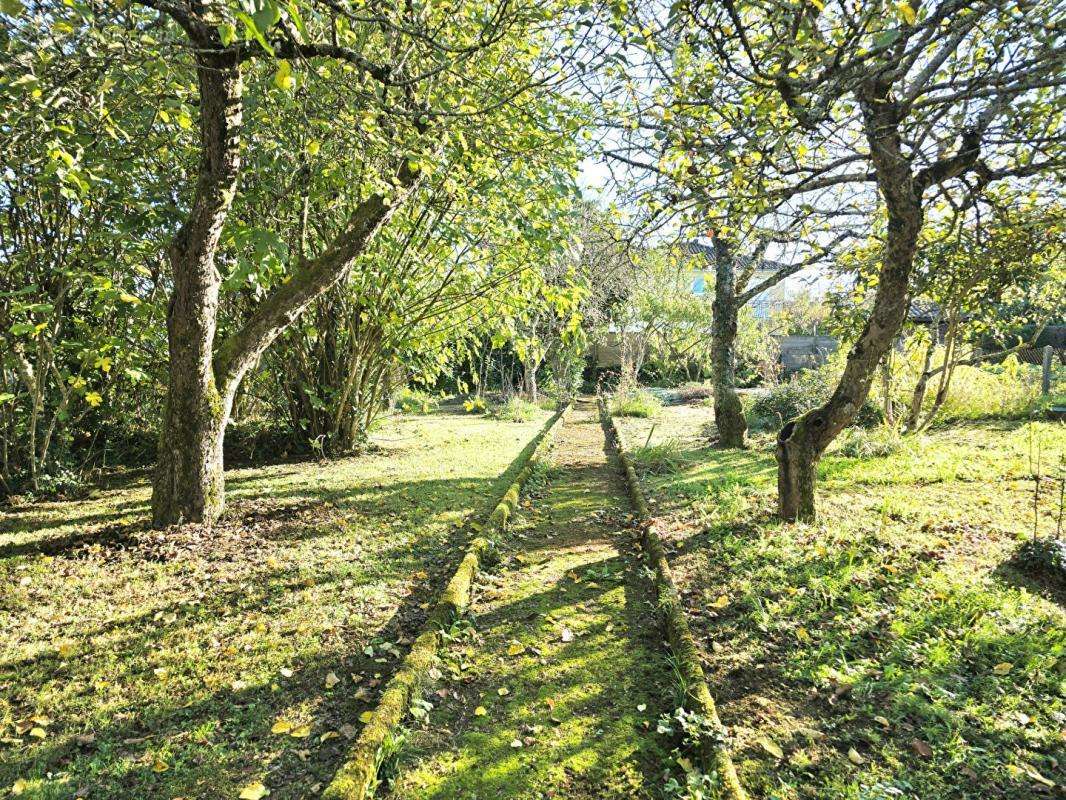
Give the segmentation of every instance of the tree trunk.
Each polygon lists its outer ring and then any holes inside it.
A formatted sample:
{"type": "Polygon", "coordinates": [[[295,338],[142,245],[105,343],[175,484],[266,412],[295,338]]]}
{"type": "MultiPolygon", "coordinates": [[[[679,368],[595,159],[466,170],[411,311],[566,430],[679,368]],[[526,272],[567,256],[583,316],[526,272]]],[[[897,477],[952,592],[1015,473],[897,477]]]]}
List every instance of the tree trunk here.
{"type": "Polygon", "coordinates": [[[746,423],[741,402],[735,387],[735,344],[738,328],[738,305],[735,266],[732,253],[727,243],[720,237],[715,236],[714,241],[716,278],[713,306],[711,360],[713,373],[715,421],[719,436],[718,445],[723,448],[739,448],[745,445],[746,423]]]}
{"type": "Polygon", "coordinates": [[[922,369],[913,391],[909,410],[904,426],[905,432],[913,432],[917,429],[921,414],[922,407],[929,382],[933,375],[931,364],[937,342],[935,334],[931,330],[930,341],[926,349],[922,369]]]}
{"type": "Polygon", "coordinates": [[[891,87],[876,84],[864,87],[860,97],[876,180],[887,209],[887,234],[871,314],[848,356],[842,376],[833,394],[825,404],[804,414],[780,432],[777,451],[780,516],[787,521],[815,519],[814,484],[816,462],[831,442],[854,418],[867,396],[878,365],[897,335],[906,317],[909,304],[909,286],[917,240],[923,221],[921,190],[916,184],[907,159],[903,156],[898,132],[900,109],[891,96],[891,87]]]}
{"type": "Polygon", "coordinates": [[[786,423],[780,432],[777,445],[779,510],[782,518],[790,521],[799,520],[815,520],[815,497],[814,493],[817,464],[820,454],[811,448],[808,437],[796,434],[796,426],[801,423],[802,419],[786,423]]]}
{"type": "Polygon", "coordinates": [[[195,196],[188,218],[171,243],[168,254],[174,280],[168,311],[169,374],[167,399],[152,494],[153,525],[160,527],[188,522],[213,523],[224,506],[222,441],[233,397],[224,398],[216,385],[213,356],[221,278],[215,264],[218,242],[236,187],[240,169],[240,134],[243,86],[239,66],[202,53],[198,66],[201,112],[201,159],[195,196]]]}

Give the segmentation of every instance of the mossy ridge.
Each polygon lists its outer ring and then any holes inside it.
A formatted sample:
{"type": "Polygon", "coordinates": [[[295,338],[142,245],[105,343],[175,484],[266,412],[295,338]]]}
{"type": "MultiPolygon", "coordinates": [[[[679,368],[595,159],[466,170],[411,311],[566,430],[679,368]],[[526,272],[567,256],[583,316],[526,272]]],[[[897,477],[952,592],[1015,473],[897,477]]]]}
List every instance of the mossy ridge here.
{"type": "Polygon", "coordinates": [[[660,676],[669,668],[658,646],[650,585],[637,568],[639,555],[627,547],[631,531],[626,514],[618,512],[618,485],[604,453],[604,438],[593,405],[586,403],[575,409],[556,446],[557,465],[541,496],[500,548],[505,573],[488,577],[475,605],[477,629],[453,639],[446,651],[445,668],[454,678],[443,685],[447,695],[430,714],[425,728],[413,733],[390,797],[417,800],[472,797],[523,800],[551,796],[586,800],[618,800],[656,796],[666,756],[663,737],[655,732],[655,721],[673,708],[660,676]]]}
{"type": "MultiPolygon", "coordinates": [[[[480,536],[473,540],[398,671],[389,682],[343,764],[322,795],[325,800],[362,800],[372,796],[376,788],[379,767],[412,703],[417,697],[437,659],[443,633],[468,607],[473,583],[482,559],[495,544],[490,539],[480,536]]],[[[529,457],[485,522],[485,529],[491,535],[501,536],[518,504],[522,486],[532,473],[535,464],[545,457],[551,445],[553,434],[568,408],[563,405],[541,431],[529,457]]]]}
{"type": "Polygon", "coordinates": [[[747,796],[738,778],[736,769],[725,745],[725,733],[700,662],[700,651],[690,629],[662,542],[657,532],[648,504],[619,429],[610,414],[607,402],[601,393],[598,398],[600,415],[614,440],[631,499],[643,525],[642,541],[646,556],[655,573],[659,606],[685,694],[685,708],[708,722],[717,734],[703,736],[700,741],[699,754],[704,772],[716,776],[721,782],[721,795],[732,800],[747,800],[747,796]]]}

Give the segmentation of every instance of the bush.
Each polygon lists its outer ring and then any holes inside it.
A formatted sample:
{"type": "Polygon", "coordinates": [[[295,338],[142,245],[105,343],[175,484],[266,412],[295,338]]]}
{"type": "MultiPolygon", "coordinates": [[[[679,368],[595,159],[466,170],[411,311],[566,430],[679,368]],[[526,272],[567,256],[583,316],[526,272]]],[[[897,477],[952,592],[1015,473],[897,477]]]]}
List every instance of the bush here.
{"type": "Polygon", "coordinates": [[[528,422],[535,418],[541,410],[537,405],[515,395],[503,403],[495,407],[492,413],[493,418],[515,422],[528,422]]]}
{"type": "Polygon", "coordinates": [[[619,392],[613,399],[611,406],[612,414],[616,416],[649,418],[659,413],[663,405],[659,398],[646,389],[630,389],[619,392]]]}
{"type": "Polygon", "coordinates": [[[1029,539],[1021,546],[1016,554],[1015,561],[1018,566],[1027,572],[1048,577],[1054,582],[1061,586],[1066,587],[1066,541],[1053,537],[1029,539]]]}
{"type": "Polygon", "coordinates": [[[656,444],[637,448],[631,452],[630,457],[636,470],[642,474],[665,474],[678,472],[686,466],[689,460],[683,450],[682,443],[676,439],[672,439],[656,444]]]}
{"type": "Polygon", "coordinates": [[[408,388],[404,388],[398,395],[396,399],[396,406],[404,413],[429,414],[438,408],[438,399],[424,391],[408,388]]]}
{"type": "Polygon", "coordinates": [[[467,413],[476,414],[484,413],[487,409],[487,404],[483,397],[477,396],[463,402],[463,408],[467,413]]]}
{"type": "Polygon", "coordinates": [[[847,457],[864,459],[869,458],[889,456],[899,451],[903,443],[898,430],[882,425],[871,429],[851,428],[844,431],[842,435],[837,441],[837,454],[847,457]]]}
{"type": "MultiPolygon", "coordinates": [[[[749,411],[752,427],[774,430],[781,428],[785,423],[826,402],[834,390],[839,379],[839,370],[835,362],[831,361],[819,367],[798,372],[791,379],[772,388],[752,401],[749,411]]],[[[880,424],[883,420],[883,411],[868,397],[856,416],[854,424],[866,427],[880,424]]]]}

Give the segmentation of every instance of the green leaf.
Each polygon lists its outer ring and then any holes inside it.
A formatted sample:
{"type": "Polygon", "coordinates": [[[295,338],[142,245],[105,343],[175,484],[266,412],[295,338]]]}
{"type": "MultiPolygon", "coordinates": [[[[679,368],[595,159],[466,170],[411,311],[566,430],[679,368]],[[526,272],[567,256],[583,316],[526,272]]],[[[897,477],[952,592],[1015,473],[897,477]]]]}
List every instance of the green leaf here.
{"type": "Polygon", "coordinates": [[[0,10],[6,15],[13,17],[18,17],[25,11],[25,7],[21,0],[0,0],[0,10]]]}

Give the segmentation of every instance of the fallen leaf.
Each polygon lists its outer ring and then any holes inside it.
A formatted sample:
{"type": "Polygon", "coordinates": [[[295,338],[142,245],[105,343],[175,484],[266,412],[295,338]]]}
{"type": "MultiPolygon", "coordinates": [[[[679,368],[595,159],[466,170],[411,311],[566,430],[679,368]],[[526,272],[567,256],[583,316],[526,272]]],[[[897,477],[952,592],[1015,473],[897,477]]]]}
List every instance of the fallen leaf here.
{"type": "Polygon", "coordinates": [[[374,711],[366,711],[361,713],[359,717],[360,722],[367,724],[373,719],[374,715],[374,711]]]}
{"type": "Polygon", "coordinates": [[[271,734],[287,734],[292,730],[293,726],[291,722],[279,718],[274,724],[271,729],[271,734]]]}
{"type": "Polygon", "coordinates": [[[239,800],[260,800],[270,794],[269,791],[262,782],[255,782],[244,787],[239,794],[239,800]]]}
{"type": "Polygon", "coordinates": [[[765,737],[761,737],[756,741],[762,748],[766,752],[778,759],[783,758],[784,754],[781,748],[771,740],[765,737]]]}
{"type": "Polygon", "coordinates": [[[513,748],[519,748],[523,747],[523,743],[520,739],[516,738],[517,739],[513,739],[510,746],[513,748]]]}
{"type": "Polygon", "coordinates": [[[1013,669],[1013,664],[1007,662],[1003,662],[996,665],[992,668],[992,672],[996,675],[1002,676],[1007,674],[1013,669]]]}
{"type": "Polygon", "coordinates": [[[501,687],[497,689],[497,694],[502,697],[503,696],[507,696],[510,692],[507,687],[501,687]]]}
{"type": "Polygon", "coordinates": [[[295,671],[290,668],[284,667],[280,669],[280,673],[284,678],[289,678],[293,677],[295,671]]]}
{"type": "Polygon", "coordinates": [[[335,731],[327,731],[321,735],[319,740],[321,744],[322,743],[334,738],[339,738],[340,734],[335,731]]]}
{"type": "Polygon", "coordinates": [[[890,727],[890,721],[883,716],[876,716],[872,719],[884,728],[887,729],[890,727]]]}
{"type": "Polygon", "coordinates": [[[812,639],[806,628],[801,626],[796,631],[796,638],[801,642],[808,642],[812,639]]]}
{"type": "Polygon", "coordinates": [[[15,781],[10,790],[12,795],[17,796],[23,794],[30,785],[23,779],[19,779],[15,781]]]}
{"type": "Polygon", "coordinates": [[[473,711],[474,715],[479,717],[487,715],[487,709],[483,706],[479,706],[473,711]]]}
{"type": "Polygon", "coordinates": [[[294,728],[290,731],[289,735],[294,738],[306,738],[310,736],[311,728],[310,724],[306,724],[294,728]]]}
{"type": "Polygon", "coordinates": [[[61,641],[57,646],[57,651],[60,656],[65,658],[71,656],[75,651],[75,643],[70,640],[61,641]]]}
{"type": "Polygon", "coordinates": [[[560,637],[561,642],[569,642],[573,641],[574,635],[572,631],[568,628],[564,627],[561,632],[560,637]]]}
{"type": "Polygon", "coordinates": [[[33,728],[29,731],[29,735],[36,738],[43,739],[47,737],[47,731],[43,728],[38,726],[33,728]]]}
{"type": "Polygon", "coordinates": [[[525,650],[525,646],[517,641],[512,641],[510,645],[507,650],[507,654],[511,656],[516,656],[522,654],[525,650]]]}
{"type": "Polygon", "coordinates": [[[643,712],[647,709],[647,705],[642,703],[637,705],[636,708],[638,712],[643,712]]]}
{"type": "Polygon", "coordinates": [[[910,745],[911,749],[918,755],[923,758],[932,758],[933,752],[931,747],[928,743],[916,738],[911,740],[910,745]]]}
{"type": "Polygon", "coordinates": [[[157,773],[161,773],[166,771],[169,769],[169,765],[164,761],[158,758],[154,760],[152,766],[152,770],[157,773]]]}
{"type": "Polygon", "coordinates": [[[860,765],[864,763],[866,759],[853,748],[848,749],[847,757],[853,764],[860,765]]]}
{"type": "Polygon", "coordinates": [[[715,601],[709,604],[709,607],[717,609],[723,609],[730,604],[730,600],[727,595],[723,594],[718,597],[715,601]]]}
{"type": "Polygon", "coordinates": [[[340,681],[339,677],[335,673],[330,671],[325,678],[325,684],[326,688],[330,689],[337,685],[340,681]]]}

